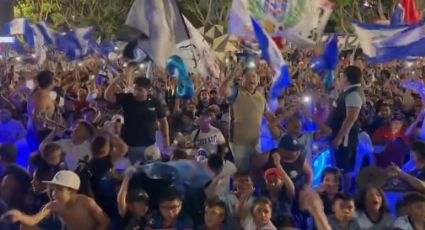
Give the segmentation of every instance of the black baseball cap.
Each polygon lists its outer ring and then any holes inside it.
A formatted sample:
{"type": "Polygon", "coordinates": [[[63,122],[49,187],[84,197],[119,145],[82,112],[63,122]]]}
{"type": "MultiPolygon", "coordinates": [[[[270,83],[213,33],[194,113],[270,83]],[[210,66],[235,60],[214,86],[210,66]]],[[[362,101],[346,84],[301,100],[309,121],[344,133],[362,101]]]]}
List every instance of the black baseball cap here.
{"type": "Polygon", "coordinates": [[[126,200],[128,203],[139,202],[143,202],[148,203],[149,201],[149,196],[144,189],[138,188],[139,189],[135,189],[131,190],[127,193],[126,200]]]}
{"type": "Polygon", "coordinates": [[[301,144],[294,138],[290,135],[284,135],[280,140],[278,146],[279,148],[291,151],[300,151],[304,149],[304,146],[301,144]]]}

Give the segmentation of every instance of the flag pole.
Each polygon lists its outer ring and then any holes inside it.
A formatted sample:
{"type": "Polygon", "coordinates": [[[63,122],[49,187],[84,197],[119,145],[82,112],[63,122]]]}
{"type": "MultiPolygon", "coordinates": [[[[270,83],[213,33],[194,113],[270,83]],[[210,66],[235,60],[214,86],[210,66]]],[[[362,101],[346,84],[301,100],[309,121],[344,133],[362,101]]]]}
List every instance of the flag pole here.
{"type": "Polygon", "coordinates": [[[350,65],[354,65],[355,57],[356,52],[359,47],[359,44],[357,44],[354,50],[353,51],[353,52],[350,58],[350,65]]]}

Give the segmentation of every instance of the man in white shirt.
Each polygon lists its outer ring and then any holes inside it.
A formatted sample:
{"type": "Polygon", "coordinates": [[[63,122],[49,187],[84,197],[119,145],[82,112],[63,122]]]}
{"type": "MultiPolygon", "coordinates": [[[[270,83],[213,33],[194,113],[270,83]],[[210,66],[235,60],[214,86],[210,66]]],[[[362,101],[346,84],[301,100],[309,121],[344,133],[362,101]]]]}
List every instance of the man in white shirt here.
{"type": "MultiPolygon", "coordinates": [[[[95,132],[95,128],[90,124],[84,121],[79,121],[76,127],[71,136],[71,139],[62,139],[55,142],[54,143],[58,144],[62,149],[65,154],[65,163],[66,167],[70,170],[75,171],[79,165],[80,161],[89,161],[91,156],[91,144],[90,142],[95,132]]],[[[54,137],[55,132],[51,132],[53,133],[47,137],[42,143],[41,148],[46,144],[50,142],[54,137]]]]}
{"type": "Polygon", "coordinates": [[[225,196],[230,194],[230,183],[231,179],[237,170],[235,165],[231,162],[223,159],[223,157],[217,154],[213,154],[208,157],[207,165],[208,169],[212,171],[214,175],[214,177],[211,182],[205,190],[207,197],[225,196]]]}
{"type": "Polygon", "coordinates": [[[190,139],[195,147],[205,149],[208,153],[208,155],[213,154],[219,154],[225,150],[226,146],[226,142],[224,137],[220,130],[216,128],[211,125],[211,118],[208,112],[203,112],[198,120],[199,124],[199,129],[195,130],[191,135],[190,139]]]}

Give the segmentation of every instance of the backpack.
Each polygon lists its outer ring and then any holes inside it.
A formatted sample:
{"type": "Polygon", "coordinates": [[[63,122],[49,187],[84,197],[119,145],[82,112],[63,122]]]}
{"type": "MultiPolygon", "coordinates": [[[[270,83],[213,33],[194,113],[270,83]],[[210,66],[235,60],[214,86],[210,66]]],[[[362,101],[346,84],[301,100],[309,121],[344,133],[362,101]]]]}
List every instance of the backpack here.
{"type": "Polygon", "coordinates": [[[92,198],[95,198],[93,189],[91,179],[93,175],[87,162],[83,161],[80,161],[80,163],[76,170],[75,169],[76,174],[80,177],[80,186],[79,193],[82,194],[83,194],[92,198]]]}

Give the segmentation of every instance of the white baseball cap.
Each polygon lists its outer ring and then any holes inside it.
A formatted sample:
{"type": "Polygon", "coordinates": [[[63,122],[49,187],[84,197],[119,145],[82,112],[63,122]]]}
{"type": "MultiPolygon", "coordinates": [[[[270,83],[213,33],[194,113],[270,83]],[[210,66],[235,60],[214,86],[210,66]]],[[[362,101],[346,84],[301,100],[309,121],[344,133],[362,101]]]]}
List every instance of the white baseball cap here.
{"type": "Polygon", "coordinates": [[[124,117],[121,115],[118,114],[114,115],[111,119],[112,123],[113,122],[121,121],[121,123],[124,123],[124,117]]]}
{"type": "Polygon", "coordinates": [[[62,170],[56,173],[51,181],[43,181],[43,183],[52,185],[56,185],[64,187],[69,188],[76,190],[79,190],[80,184],[80,179],[78,175],[72,171],[66,170],[62,170]]]}
{"type": "Polygon", "coordinates": [[[160,149],[154,145],[150,145],[152,146],[149,146],[145,149],[144,154],[145,162],[149,162],[148,163],[160,160],[161,158],[161,156],[160,149]]]}

